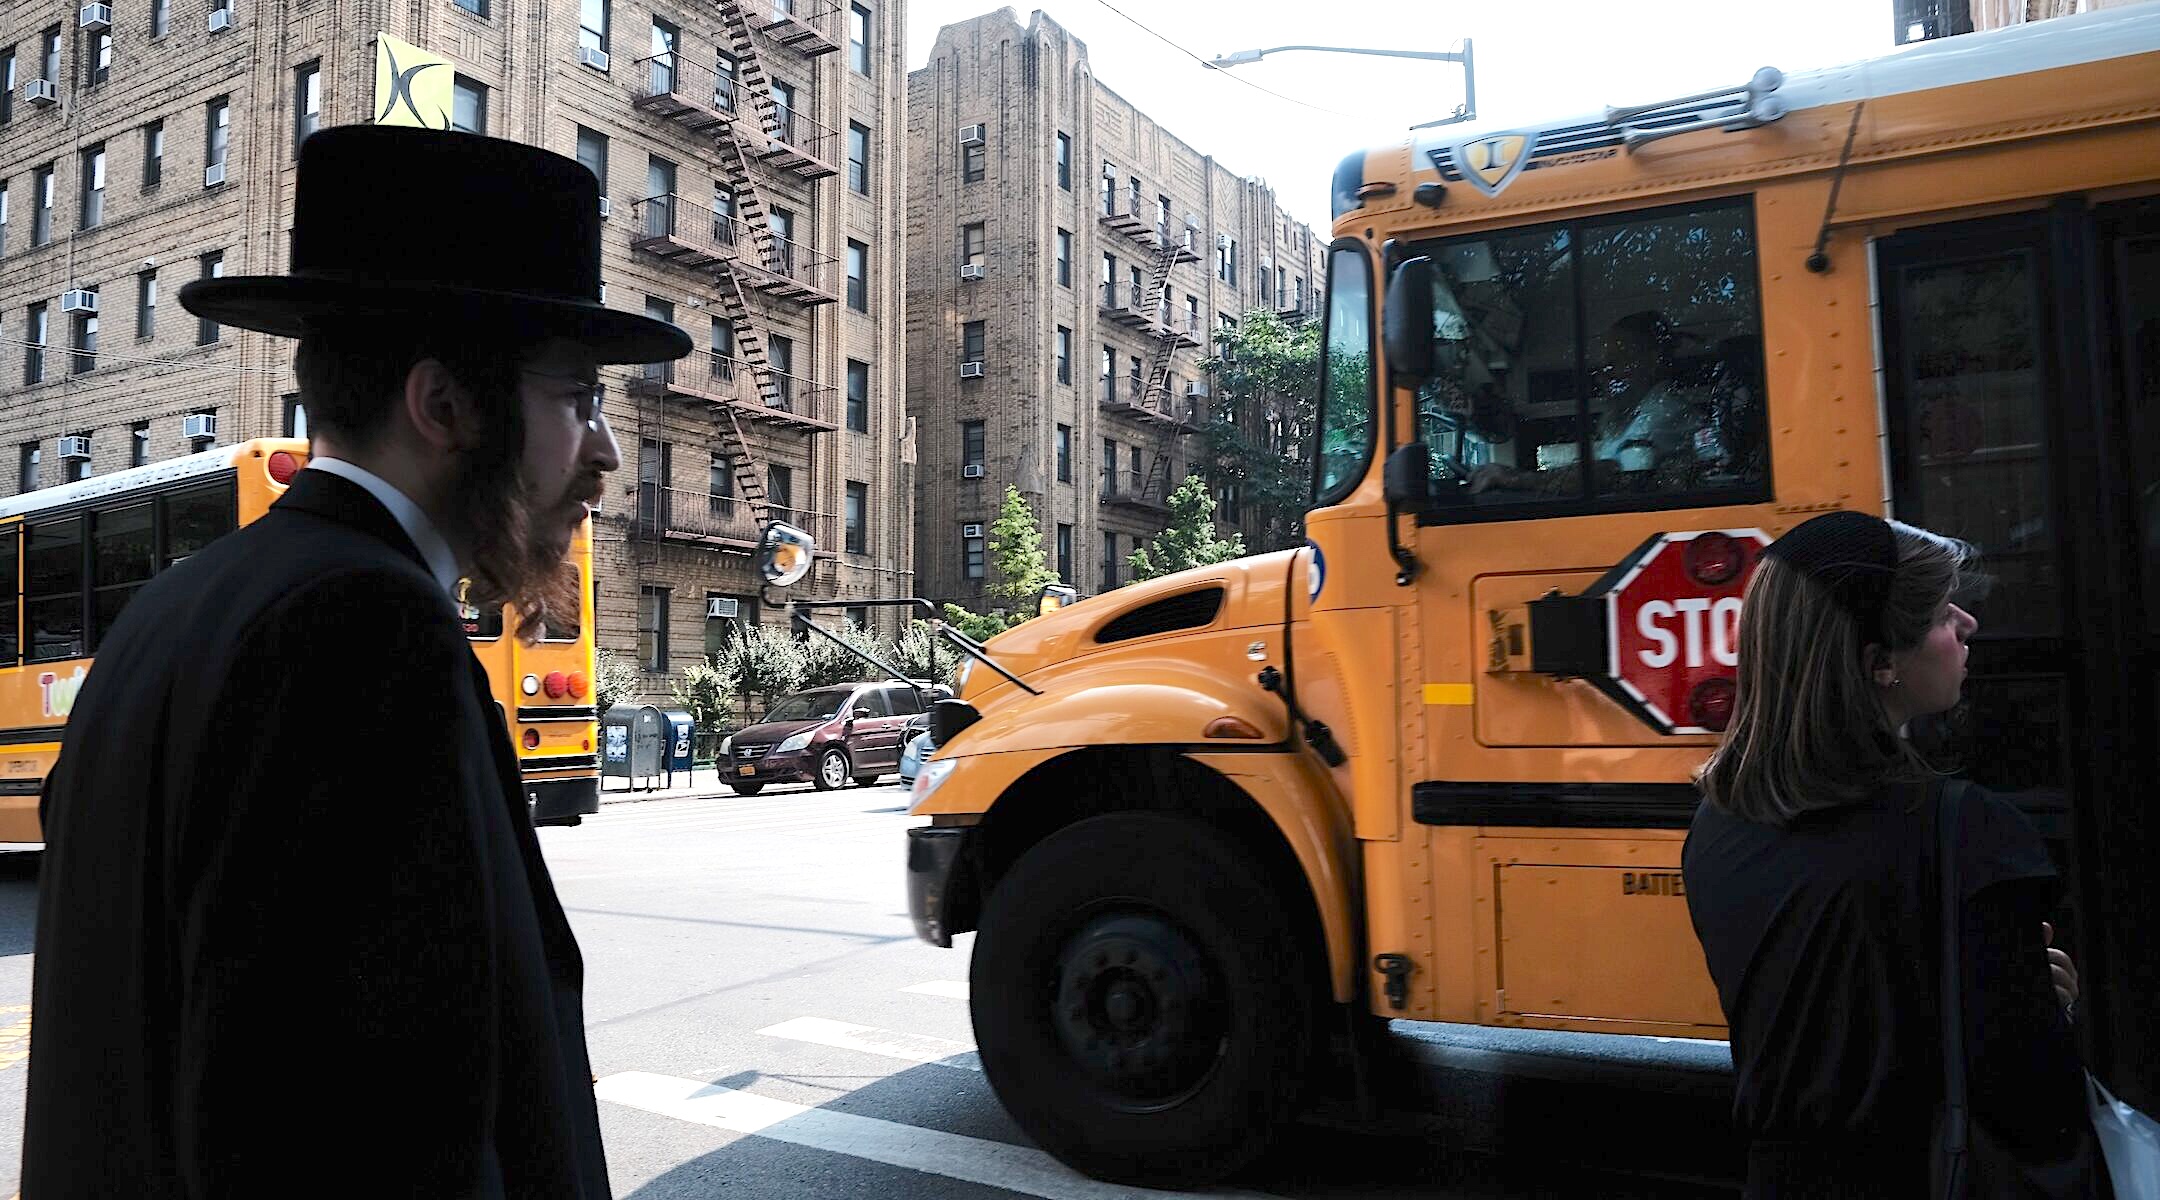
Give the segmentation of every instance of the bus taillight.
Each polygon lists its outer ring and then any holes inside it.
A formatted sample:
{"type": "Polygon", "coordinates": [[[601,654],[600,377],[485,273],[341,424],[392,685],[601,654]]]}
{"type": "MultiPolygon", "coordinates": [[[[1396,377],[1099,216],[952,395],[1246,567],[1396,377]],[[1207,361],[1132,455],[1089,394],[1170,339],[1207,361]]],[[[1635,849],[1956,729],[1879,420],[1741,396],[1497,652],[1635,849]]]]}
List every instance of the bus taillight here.
{"type": "Polygon", "coordinates": [[[547,674],[543,682],[544,690],[550,699],[561,699],[566,693],[568,689],[567,679],[564,673],[560,671],[554,671],[547,674]]]}
{"type": "Polygon", "coordinates": [[[288,484],[300,468],[299,463],[291,453],[282,450],[271,453],[267,461],[267,472],[274,481],[281,485],[288,484]]]}
{"type": "Polygon", "coordinates": [[[570,694],[573,699],[581,699],[585,697],[589,687],[588,677],[583,672],[572,672],[568,677],[568,686],[570,694]]]}
{"type": "Polygon", "coordinates": [[[539,748],[541,741],[541,736],[539,730],[535,728],[527,728],[522,737],[523,746],[528,750],[535,750],[539,748]]]}

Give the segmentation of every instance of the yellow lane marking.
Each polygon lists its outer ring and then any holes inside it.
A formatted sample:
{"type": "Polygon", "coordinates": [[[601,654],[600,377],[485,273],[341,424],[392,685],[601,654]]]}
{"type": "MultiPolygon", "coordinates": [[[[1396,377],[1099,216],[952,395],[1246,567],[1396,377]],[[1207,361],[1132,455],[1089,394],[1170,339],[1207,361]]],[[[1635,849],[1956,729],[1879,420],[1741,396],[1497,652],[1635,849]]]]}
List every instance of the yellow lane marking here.
{"type": "Polygon", "coordinates": [[[1468,683],[1428,683],[1423,686],[1424,702],[1428,705],[1466,706],[1473,704],[1473,686],[1468,683]]]}
{"type": "Polygon", "coordinates": [[[19,1019],[0,1027],[0,1070],[4,1070],[26,1059],[29,1052],[31,1024],[30,1005],[0,1006],[0,1016],[12,1014],[22,1014],[19,1019]]]}

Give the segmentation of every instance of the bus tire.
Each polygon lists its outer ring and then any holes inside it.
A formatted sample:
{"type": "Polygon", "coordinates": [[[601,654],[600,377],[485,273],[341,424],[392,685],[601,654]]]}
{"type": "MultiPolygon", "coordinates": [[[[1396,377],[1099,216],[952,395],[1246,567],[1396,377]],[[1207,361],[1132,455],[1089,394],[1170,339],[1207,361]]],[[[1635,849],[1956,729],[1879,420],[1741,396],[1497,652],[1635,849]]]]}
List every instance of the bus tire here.
{"type": "Polygon", "coordinates": [[[1255,1159],[1299,1106],[1312,1065],[1318,1000],[1312,950],[1297,933],[1303,927],[1248,848],[1211,825],[1161,814],[1125,813],[1091,817],[1057,832],[1026,852],[1004,876],[985,905],[971,965],[971,1014],[985,1076],[1020,1127],[1057,1159],[1099,1180],[1189,1189],[1218,1180],[1255,1159]]]}
{"type": "Polygon", "coordinates": [[[756,796],[762,791],[765,785],[761,783],[728,783],[729,787],[734,794],[745,796],[756,796]]]}
{"type": "Polygon", "coordinates": [[[835,790],[845,786],[850,780],[850,765],[847,754],[839,747],[832,747],[823,752],[813,775],[813,782],[816,790],[823,791],[835,790]]]}

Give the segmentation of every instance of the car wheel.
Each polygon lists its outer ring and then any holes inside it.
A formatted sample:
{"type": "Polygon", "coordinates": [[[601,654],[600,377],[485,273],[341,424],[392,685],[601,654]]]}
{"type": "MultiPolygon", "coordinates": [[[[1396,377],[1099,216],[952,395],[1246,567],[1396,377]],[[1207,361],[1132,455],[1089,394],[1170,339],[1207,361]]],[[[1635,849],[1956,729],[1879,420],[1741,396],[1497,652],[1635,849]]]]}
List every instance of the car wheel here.
{"type": "Polygon", "coordinates": [[[1153,813],[1124,813],[1091,818],[1055,833],[1020,857],[993,891],[980,923],[971,966],[971,1013],[985,1078],[1025,1132],[1061,1161],[1099,1179],[1158,1187],[1192,1188],[1217,1180],[1254,1159],[1298,1106],[1312,1067],[1320,986],[1315,953],[1286,899],[1240,843],[1206,824],[1153,813]]]}
{"type": "Polygon", "coordinates": [[[817,790],[834,790],[845,786],[849,779],[849,763],[844,751],[835,747],[826,750],[820,758],[813,782],[817,790]]]}
{"type": "Polygon", "coordinates": [[[746,796],[756,796],[763,790],[764,784],[760,783],[729,783],[729,787],[736,794],[746,796]]]}

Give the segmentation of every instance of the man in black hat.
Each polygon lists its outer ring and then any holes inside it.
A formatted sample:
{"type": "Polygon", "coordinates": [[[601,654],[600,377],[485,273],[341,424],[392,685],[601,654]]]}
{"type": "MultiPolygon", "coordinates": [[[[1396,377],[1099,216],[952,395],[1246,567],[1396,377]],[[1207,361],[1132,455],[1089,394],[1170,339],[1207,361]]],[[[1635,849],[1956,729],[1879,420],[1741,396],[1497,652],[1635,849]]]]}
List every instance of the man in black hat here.
{"type": "Polygon", "coordinates": [[[527,634],[579,602],[563,556],[619,456],[596,401],[598,364],[680,358],[691,344],[677,327],[600,305],[597,181],[576,162],[524,145],[454,133],[357,125],[317,133],[301,150],[291,275],[198,281],[181,290],[182,305],[208,319],[301,339],[296,367],[315,436],[313,460],[266,515],[163,573],[127,606],[79,695],[47,793],[22,1190],[37,1198],[283,1195],[591,1197],[609,1192],[582,1029],[582,961],[532,833],[507,732],[452,605],[458,581],[518,607],[527,634]]]}

